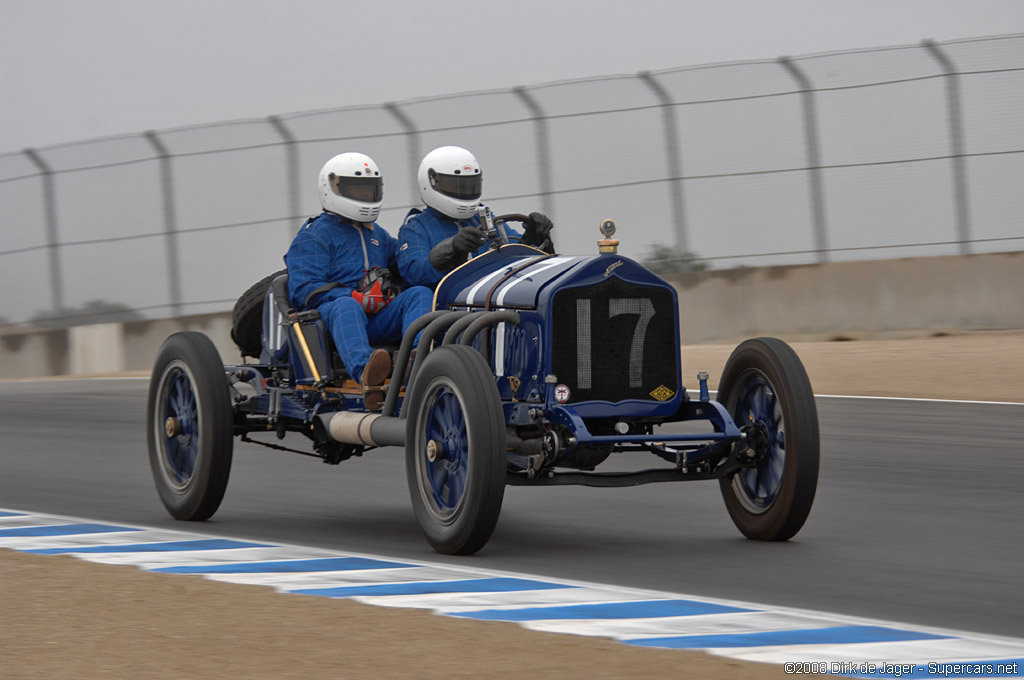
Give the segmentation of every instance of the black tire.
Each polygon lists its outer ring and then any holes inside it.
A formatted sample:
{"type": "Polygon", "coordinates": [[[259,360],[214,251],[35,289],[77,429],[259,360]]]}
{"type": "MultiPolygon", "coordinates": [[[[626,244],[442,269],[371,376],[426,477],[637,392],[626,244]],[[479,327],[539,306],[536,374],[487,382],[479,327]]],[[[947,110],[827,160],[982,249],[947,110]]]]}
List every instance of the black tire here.
{"type": "Polygon", "coordinates": [[[504,494],[506,467],[506,429],[500,397],[493,375],[478,351],[468,346],[446,345],[432,351],[418,368],[408,400],[406,455],[407,478],[415,515],[428,541],[436,551],[445,554],[472,554],[481,549],[491,537],[499,516],[504,494]]]}
{"type": "Polygon", "coordinates": [[[264,300],[272,282],[277,276],[287,273],[286,269],[274,273],[253,284],[235,303],[232,313],[232,322],[231,337],[239,348],[242,356],[260,357],[262,346],[261,331],[264,300]]]}
{"type": "Polygon", "coordinates": [[[818,418],[812,388],[806,372],[798,356],[785,342],[774,338],[758,338],[742,342],[730,356],[723,372],[717,399],[730,413],[739,427],[758,423],[764,436],[761,459],[756,468],[745,468],[731,477],[720,480],[720,487],[729,513],[738,529],[747,537],[754,540],[781,541],[789,539],[801,529],[810,512],[816,491],[820,450],[818,418]]]}
{"type": "Polygon", "coordinates": [[[150,383],[147,411],[147,437],[150,462],[155,484],[161,500],[171,516],[180,520],[206,520],[216,512],[224,496],[231,467],[233,443],[233,414],[228,383],[218,351],[210,339],[199,332],[179,332],[168,337],[158,353],[150,383]]]}

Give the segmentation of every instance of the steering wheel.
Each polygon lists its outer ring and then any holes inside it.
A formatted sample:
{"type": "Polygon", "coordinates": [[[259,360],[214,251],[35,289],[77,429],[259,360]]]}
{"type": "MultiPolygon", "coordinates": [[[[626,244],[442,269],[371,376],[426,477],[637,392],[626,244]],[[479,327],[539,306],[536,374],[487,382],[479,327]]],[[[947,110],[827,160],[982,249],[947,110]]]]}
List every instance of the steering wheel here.
{"type": "MultiPolygon", "coordinates": [[[[491,248],[496,248],[500,245],[508,245],[508,238],[503,229],[498,229],[499,225],[508,222],[515,222],[524,223],[528,222],[532,219],[527,215],[519,213],[509,213],[493,217],[493,221],[496,233],[492,236],[493,240],[490,245],[491,248]]],[[[548,238],[540,246],[530,246],[545,250],[546,246],[550,246],[550,239],[548,238]]]]}

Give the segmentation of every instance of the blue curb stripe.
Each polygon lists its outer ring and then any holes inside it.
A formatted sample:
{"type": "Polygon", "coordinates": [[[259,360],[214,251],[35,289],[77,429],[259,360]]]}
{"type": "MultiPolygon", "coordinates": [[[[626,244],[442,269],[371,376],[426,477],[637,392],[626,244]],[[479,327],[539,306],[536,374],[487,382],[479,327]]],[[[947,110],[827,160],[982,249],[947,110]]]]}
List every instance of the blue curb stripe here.
{"type": "Polygon", "coordinates": [[[298,594],[315,595],[331,597],[378,596],[427,594],[440,593],[505,592],[570,588],[577,587],[538,581],[513,578],[489,578],[457,581],[425,582],[416,582],[330,588],[295,590],[289,591],[298,594]]]}
{"type": "Polygon", "coordinates": [[[878,670],[872,672],[832,673],[838,676],[860,678],[925,678],[948,677],[1020,677],[1024,670],[1024,657],[1011,659],[968,661],[950,661],[934,662],[927,664],[904,664],[897,662],[883,662],[875,664],[878,670]]]}
{"type": "Polygon", "coordinates": [[[40,554],[94,553],[166,552],[175,551],[210,550],[275,547],[271,545],[230,540],[214,539],[136,544],[112,545],[26,550],[24,552],[40,554]]]}
{"type": "Polygon", "coordinates": [[[375,569],[408,568],[417,565],[354,557],[345,557],[341,558],[330,558],[274,561],[249,563],[168,567],[150,570],[156,572],[183,574],[267,573],[284,573],[341,571],[375,569]]]}
{"type": "Polygon", "coordinates": [[[0,511],[0,517],[26,516],[24,515],[26,514],[22,513],[4,511],[0,511]]]}
{"type": "Polygon", "coordinates": [[[142,529],[100,524],[87,524],[51,525],[0,529],[0,538],[17,537],[31,537],[54,536],[88,534],[139,531],[142,529]]]}
{"type": "Polygon", "coordinates": [[[455,616],[484,620],[515,621],[526,621],[572,619],[608,619],[653,618],[758,611],[749,609],[689,600],[658,600],[627,602],[544,607],[509,610],[481,610],[451,614],[455,616]]]}
{"type": "Polygon", "coordinates": [[[873,626],[839,626],[824,628],[772,631],[738,634],[685,636],[623,640],[628,644],[637,646],[682,649],[725,647],[749,647],[810,644],[839,644],[910,641],[915,640],[948,639],[948,636],[873,626]]]}

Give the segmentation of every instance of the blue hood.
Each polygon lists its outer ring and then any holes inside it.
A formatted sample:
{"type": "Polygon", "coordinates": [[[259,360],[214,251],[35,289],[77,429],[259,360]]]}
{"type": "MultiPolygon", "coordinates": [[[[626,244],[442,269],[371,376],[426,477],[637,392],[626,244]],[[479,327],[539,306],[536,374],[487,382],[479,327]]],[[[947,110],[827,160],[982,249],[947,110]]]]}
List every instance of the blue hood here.
{"type": "Polygon", "coordinates": [[[596,283],[612,275],[639,283],[671,286],[631,259],[615,254],[584,256],[549,255],[528,246],[513,244],[486,253],[473,259],[450,273],[439,283],[435,293],[435,309],[475,307],[530,309],[537,309],[558,288],[596,283]]]}

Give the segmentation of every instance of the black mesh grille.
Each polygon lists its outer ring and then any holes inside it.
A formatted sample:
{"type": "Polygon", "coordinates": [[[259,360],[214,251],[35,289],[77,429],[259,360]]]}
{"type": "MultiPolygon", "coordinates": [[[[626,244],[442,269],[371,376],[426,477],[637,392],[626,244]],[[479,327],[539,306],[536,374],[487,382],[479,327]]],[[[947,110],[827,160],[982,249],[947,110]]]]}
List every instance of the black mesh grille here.
{"type": "Polygon", "coordinates": [[[601,400],[615,402],[630,399],[663,401],[679,390],[677,382],[679,349],[676,343],[676,320],[674,300],[671,291],[661,287],[631,284],[614,276],[593,286],[565,289],[555,294],[553,306],[552,343],[553,348],[552,369],[560,382],[570,387],[570,402],[601,400]]]}

